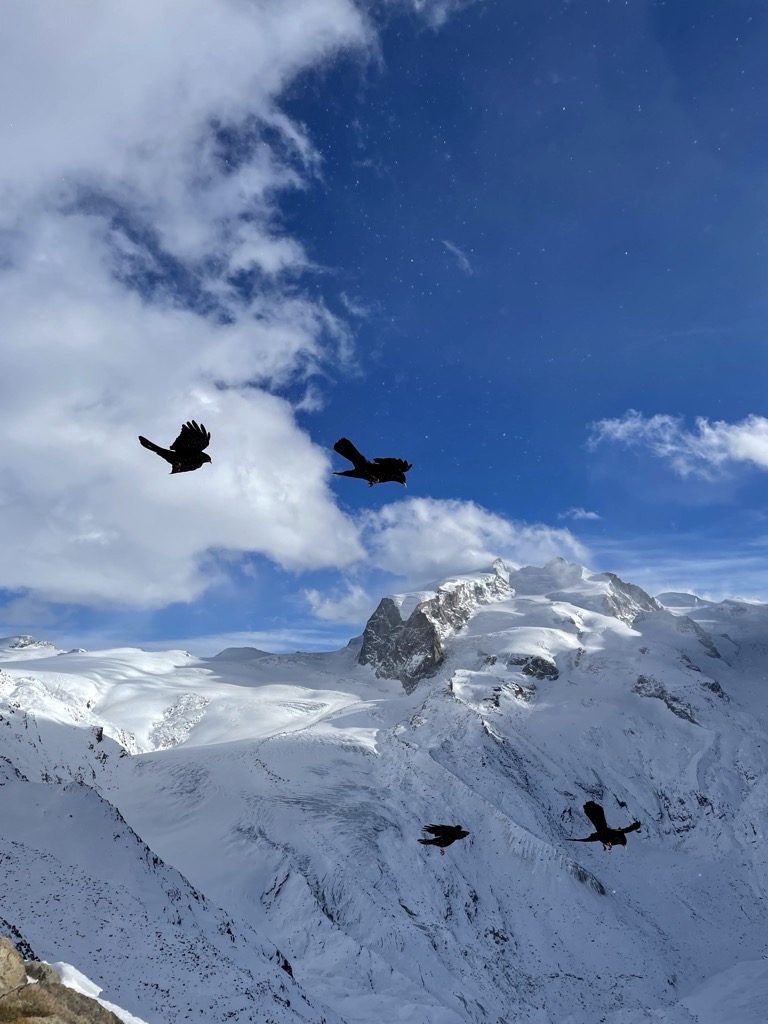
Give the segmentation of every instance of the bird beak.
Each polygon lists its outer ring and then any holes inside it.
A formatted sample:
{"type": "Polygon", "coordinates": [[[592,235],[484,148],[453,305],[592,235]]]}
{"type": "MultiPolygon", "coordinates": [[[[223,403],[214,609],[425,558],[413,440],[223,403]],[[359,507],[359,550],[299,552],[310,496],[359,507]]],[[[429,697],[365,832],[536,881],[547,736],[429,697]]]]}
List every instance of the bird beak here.
{"type": "Polygon", "coordinates": [[[402,485],[405,487],[407,487],[407,483],[405,482],[404,481],[402,485]]]}

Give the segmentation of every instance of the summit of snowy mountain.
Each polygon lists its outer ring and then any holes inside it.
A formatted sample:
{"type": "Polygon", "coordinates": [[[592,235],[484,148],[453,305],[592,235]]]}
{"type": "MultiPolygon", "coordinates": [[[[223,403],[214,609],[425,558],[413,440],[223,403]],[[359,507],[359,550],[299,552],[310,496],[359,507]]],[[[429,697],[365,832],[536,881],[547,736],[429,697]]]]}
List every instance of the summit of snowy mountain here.
{"type": "Polygon", "coordinates": [[[270,656],[269,652],[250,647],[234,647],[227,648],[212,657],[210,661],[247,661],[255,658],[268,657],[270,656]]]}
{"type": "Polygon", "coordinates": [[[399,1018],[415,1024],[572,1024],[658,1022],[693,1024],[693,1010],[748,975],[762,983],[758,957],[768,954],[764,925],[768,856],[764,823],[768,806],[768,606],[665,594],[656,599],[618,577],[556,559],[539,568],[498,562],[484,571],[453,576],[417,592],[383,597],[361,640],[335,652],[274,655],[254,649],[231,649],[212,659],[126,648],[28,658],[22,648],[0,648],[0,810],[18,872],[8,921],[42,958],[68,961],[105,989],[105,996],[148,1021],[223,1020],[237,1006],[257,1019],[368,1022],[399,1018]],[[641,821],[624,850],[571,842],[593,831],[581,808],[587,800],[601,804],[611,828],[641,821]],[[150,942],[141,967],[116,984],[116,950],[139,947],[151,932],[174,963],[160,994],[139,978],[165,976],[150,942]],[[423,824],[459,823],[470,835],[444,852],[418,844],[423,824]],[[221,977],[190,944],[230,958],[221,977]],[[111,902],[93,916],[88,890],[111,902]],[[45,923],[53,900],[59,925],[45,923]]]}
{"type": "Polygon", "coordinates": [[[0,638],[0,655],[18,657],[24,656],[31,657],[46,657],[57,650],[54,645],[44,640],[40,640],[28,635],[18,635],[0,638]]]}
{"type": "Polygon", "coordinates": [[[562,558],[554,558],[542,568],[516,566],[498,559],[489,570],[449,578],[422,591],[383,598],[366,625],[358,661],[363,665],[370,665],[379,677],[400,680],[408,693],[421,680],[433,674],[444,662],[446,640],[458,631],[484,606],[493,604],[500,615],[505,602],[516,610],[533,603],[564,604],[614,617],[630,625],[643,612],[661,610],[662,605],[639,587],[626,583],[613,573],[595,574],[562,558]]]}

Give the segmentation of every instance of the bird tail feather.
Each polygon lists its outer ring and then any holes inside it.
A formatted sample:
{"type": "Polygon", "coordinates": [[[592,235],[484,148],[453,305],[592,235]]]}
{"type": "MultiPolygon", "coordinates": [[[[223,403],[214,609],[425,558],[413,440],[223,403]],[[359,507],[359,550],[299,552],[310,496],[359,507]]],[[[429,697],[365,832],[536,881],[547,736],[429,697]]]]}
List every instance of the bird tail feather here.
{"type": "Polygon", "coordinates": [[[141,445],[157,454],[168,462],[173,464],[176,458],[173,452],[166,450],[142,436],[138,437],[141,445]]]}
{"type": "Polygon", "coordinates": [[[140,435],[138,438],[140,442],[144,447],[157,453],[160,453],[161,449],[157,445],[146,438],[140,435]]]}

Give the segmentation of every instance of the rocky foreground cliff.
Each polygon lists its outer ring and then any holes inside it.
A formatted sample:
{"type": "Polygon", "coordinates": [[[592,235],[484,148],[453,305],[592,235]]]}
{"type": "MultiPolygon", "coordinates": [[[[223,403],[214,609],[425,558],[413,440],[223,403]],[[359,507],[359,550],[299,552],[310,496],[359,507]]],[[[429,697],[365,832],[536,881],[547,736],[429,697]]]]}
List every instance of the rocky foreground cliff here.
{"type": "Polygon", "coordinates": [[[123,1024],[122,1020],[96,1000],[62,984],[60,975],[48,964],[31,959],[25,960],[8,939],[0,936],[0,1021],[9,1024],[37,1024],[43,1020],[48,1024],[123,1024]]]}

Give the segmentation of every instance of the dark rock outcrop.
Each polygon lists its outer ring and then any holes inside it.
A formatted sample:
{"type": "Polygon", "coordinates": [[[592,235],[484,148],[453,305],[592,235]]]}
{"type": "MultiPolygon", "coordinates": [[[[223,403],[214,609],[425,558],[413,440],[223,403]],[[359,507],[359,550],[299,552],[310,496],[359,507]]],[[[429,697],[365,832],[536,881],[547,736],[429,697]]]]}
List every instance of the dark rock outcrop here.
{"type": "Polygon", "coordinates": [[[507,575],[501,562],[497,561],[490,573],[448,581],[417,604],[404,622],[400,607],[392,597],[384,597],[366,625],[358,662],[372,667],[379,678],[399,679],[409,694],[419,681],[433,673],[443,661],[443,640],[463,626],[477,606],[495,599],[511,596],[507,575]]]}
{"type": "Polygon", "coordinates": [[[31,960],[37,959],[31,946],[16,926],[12,924],[4,918],[0,916],[0,936],[10,940],[11,945],[19,952],[24,959],[31,960]]]}
{"type": "Polygon", "coordinates": [[[730,698],[718,681],[713,680],[700,683],[702,687],[712,692],[723,701],[730,702],[730,698]]]}
{"type": "Polygon", "coordinates": [[[383,599],[367,623],[363,638],[363,645],[358,659],[359,663],[371,665],[378,677],[397,679],[402,682],[407,692],[411,692],[419,680],[427,676],[438,667],[443,658],[442,643],[437,629],[420,604],[404,623],[395,602],[388,597],[383,599]]]}
{"type": "Polygon", "coordinates": [[[507,667],[520,667],[522,674],[540,680],[556,680],[559,676],[559,671],[554,663],[540,656],[534,655],[510,655],[507,660],[507,667]]]}
{"type": "Polygon", "coordinates": [[[58,975],[49,965],[33,961],[24,961],[8,939],[0,937],[0,1021],[4,1024],[23,1024],[28,1021],[32,1024],[44,1021],[48,1024],[121,1024],[120,1018],[96,1001],[62,984],[58,975]],[[28,983],[28,976],[34,980],[28,983]]]}
{"type": "Polygon", "coordinates": [[[640,675],[632,691],[641,696],[658,699],[662,701],[675,716],[694,724],[699,724],[693,716],[693,708],[674,694],[670,693],[662,683],[652,677],[640,675]]]}

